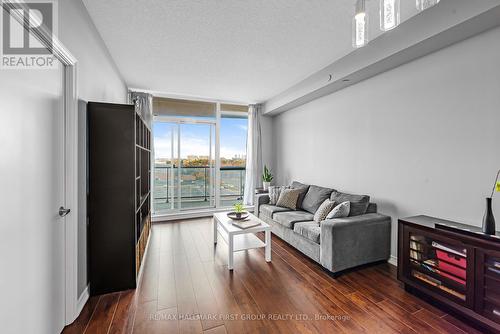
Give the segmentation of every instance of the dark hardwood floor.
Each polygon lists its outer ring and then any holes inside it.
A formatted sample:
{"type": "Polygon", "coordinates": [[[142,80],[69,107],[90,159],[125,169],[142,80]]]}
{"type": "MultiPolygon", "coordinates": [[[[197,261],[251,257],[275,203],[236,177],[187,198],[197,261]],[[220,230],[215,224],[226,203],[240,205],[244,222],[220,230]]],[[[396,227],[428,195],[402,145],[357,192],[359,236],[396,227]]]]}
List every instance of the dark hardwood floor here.
{"type": "Polygon", "coordinates": [[[334,279],[324,272],[321,267],[273,235],[271,264],[265,262],[263,249],[235,253],[234,272],[227,271],[227,246],[222,240],[214,249],[213,240],[212,219],[199,219],[154,225],[142,278],[138,289],[94,297],[90,298],[77,320],[71,325],[65,328],[64,333],[304,333],[480,333],[458,319],[405,292],[396,279],[396,268],[386,263],[368,267],[353,271],[334,279]]]}

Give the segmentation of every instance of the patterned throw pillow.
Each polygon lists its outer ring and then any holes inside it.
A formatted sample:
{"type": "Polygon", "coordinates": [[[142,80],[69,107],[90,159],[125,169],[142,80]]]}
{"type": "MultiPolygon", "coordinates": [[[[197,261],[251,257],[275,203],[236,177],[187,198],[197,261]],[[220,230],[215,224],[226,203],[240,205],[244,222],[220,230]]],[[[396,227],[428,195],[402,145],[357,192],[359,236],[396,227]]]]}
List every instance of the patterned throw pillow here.
{"type": "Polygon", "coordinates": [[[276,205],[278,201],[280,195],[283,190],[290,188],[287,186],[270,186],[269,189],[269,197],[270,199],[269,204],[272,205],[276,205]]]}
{"type": "Polygon", "coordinates": [[[302,190],[300,189],[283,189],[280,195],[276,205],[282,207],[288,208],[294,210],[296,210],[299,196],[302,190]]]}
{"type": "Polygon", "coordinates": [[[313,218],[315,222],[320,223],[321,221],[325,220],[327,216],[330,212],[335,206],[335,202],[328,199],[327,199],[325,200],[324,200],[315,213],[313,218]]]}
{"type": "Polygon", "coordinates": [[[326,219],[340,218],[344,218],[349,216],[350,212],[350,201],[346,201],[338,205],[327,215],[326,219]]]}

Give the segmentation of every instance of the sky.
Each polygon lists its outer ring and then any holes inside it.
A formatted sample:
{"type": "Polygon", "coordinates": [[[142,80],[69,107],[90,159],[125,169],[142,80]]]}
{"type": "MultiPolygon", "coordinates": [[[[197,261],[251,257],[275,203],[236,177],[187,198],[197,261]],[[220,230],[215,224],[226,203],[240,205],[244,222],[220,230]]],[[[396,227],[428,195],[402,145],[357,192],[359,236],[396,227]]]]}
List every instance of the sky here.
{"type": "MultiPolygon", "coordinates": [[[[221,151],[220,156],[223,158],[232,158],[236,155],[241,156],[246,154],[247,119],[229,118],[221,118],[221,130],[220,134],[221,144],[221,151]]],[[[209,144],[210,126],[207,124],[180,124],[181,140],[181,158],[186,158],[190,155],[205,156],[209,156],[209,144]]],[[[171,154],[171,141],[172,131],[176,131],[177,124],[161,122],[154,122],[153,128],[154,134],[154,142],[155,158],[170,158],[171,154]]],[[[173,149],[176,153],[177,146],[173,149]]],[[[177,145],[175,138],[173,143],[177,145]]],[[[212,151],[213,157],[216,153],[212,151]]]]}

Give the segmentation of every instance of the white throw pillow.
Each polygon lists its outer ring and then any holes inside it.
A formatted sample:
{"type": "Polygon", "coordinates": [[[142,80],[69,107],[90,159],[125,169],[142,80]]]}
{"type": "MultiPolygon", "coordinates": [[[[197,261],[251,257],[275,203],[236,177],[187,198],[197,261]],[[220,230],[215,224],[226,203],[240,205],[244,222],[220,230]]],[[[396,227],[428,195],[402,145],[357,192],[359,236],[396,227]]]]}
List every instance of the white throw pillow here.
{"type": "Polygon", "coordinates": [[[343,218],[348,217],[350,212],[350,203],[351,202],[347,201],[338,205],[327,215],[326,219],[343,218]]]}
{"type": "Polygon", "coordinates": [[[276,205],[281,194],[282,190],[290,188],[287,186],[270,186],[269,189],[269,200],[270,198],[269,204],[272,205],[276,205]]]}

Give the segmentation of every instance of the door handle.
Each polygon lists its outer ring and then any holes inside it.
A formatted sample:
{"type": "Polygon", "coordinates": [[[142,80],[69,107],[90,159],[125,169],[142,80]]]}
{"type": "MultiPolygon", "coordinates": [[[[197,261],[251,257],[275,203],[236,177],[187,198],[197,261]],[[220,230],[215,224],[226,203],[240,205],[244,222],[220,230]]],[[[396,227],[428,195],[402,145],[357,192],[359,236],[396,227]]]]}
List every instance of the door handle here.
{"type": "Polygon", "coordinates": [[[71,209],[65,209],[65,208],[61,206],[59,209],[59,215],[60,217],[64,217],[70,213],[71,209]]]}

